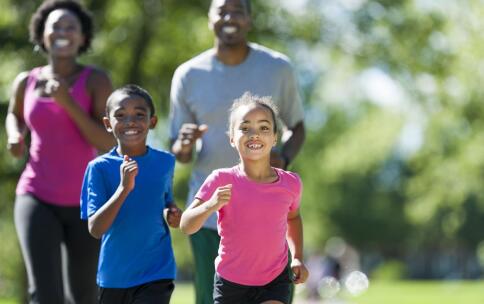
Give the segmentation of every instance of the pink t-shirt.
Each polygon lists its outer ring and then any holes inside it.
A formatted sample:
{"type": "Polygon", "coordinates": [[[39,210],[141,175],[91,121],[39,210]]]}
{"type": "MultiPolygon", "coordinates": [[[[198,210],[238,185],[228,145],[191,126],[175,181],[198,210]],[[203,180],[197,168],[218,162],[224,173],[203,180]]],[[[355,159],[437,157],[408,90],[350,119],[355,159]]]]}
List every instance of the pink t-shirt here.
{"type": "Polygon", "coordinates": [[[243,285],[260,286],[267,284],[278,276],[287,265],[288,257],[288,247],[286,239],[288,213],[299,207],[302,189],[302,184],[298,175],[294,173],[275,168],[279,180],[272,183],[258,183],[248,179],[238,166],[234,167],[216,170],[208,176],[195,197],[205,201],[209,200],[216,188],[228,184],[232,184],[232,195],[229,203],[218,211],[217,229],[221,238],[218,254],[215,263],[217,273],[226,280],[243,285]]]}
{"type": "MultiPolygon", "coordinates": [[[[31,139],[29,151],[29,159],[17,185],[16,194],[22,194],[31,193],[45,202],[62,206],[79,206],[81,185],[85,169],[89,161],[96,156],[96,151],[86,140],[80,132],[78,128],[62,107],[51,97],[41,97],[36,90],[37,83],[41,67],[33,69],[28,76],[24,99],[24,118],[31,135],[31,139]]],[[[71,95],[84,111],[90,114],[92,101],[87,91],[87,79],[93,68],[86,66],[80,73],[77,80],[69,89],[71,95]]]]}

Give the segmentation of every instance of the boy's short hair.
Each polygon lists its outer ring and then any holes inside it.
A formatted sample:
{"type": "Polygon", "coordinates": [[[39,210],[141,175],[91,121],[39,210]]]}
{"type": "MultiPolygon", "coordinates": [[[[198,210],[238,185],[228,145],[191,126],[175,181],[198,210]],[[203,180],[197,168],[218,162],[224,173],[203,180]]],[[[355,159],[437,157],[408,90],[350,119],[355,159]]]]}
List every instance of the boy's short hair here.
{"type": "Polygon", "coordinates": [[[153,101],[151,96],[146,90],[139,86],[134,84],[127,84],[117,89],[111,93],[107,100],[106,105],[106,116],[109,117],[110,107],[112,103],[118,96],[125,95],[132,97],[133,96],[139,97],[144,99],[149,108],[150,112],[150,117],[153,117],[155,114],[155,110],[153,101]]]}
{"type": "Polygon", "coordinates": [[[43,40],[43,35],[47,18],[52,11],[59,9],[65,9],[71,12],[78,18],[81,25],[81,30],[85,38],[84,44],[78,49],[79,55],[85,52],[90,48],[93,37],[93,22],[92,17],[89,11],[77,1],[71,0],[49,0],[41,4],[34,13],[31,18],[29,27],[30,41],[40,48],[46,53],[46,49],[43,40]]]}
{"type": "Polygon", "coordinates": [[[235,99],[229,111],[229,136],[233,136],[234,120],[234,114],[239,107],[246,106],[259,106],[268,109],[271,113],[273,121],[273,129],[274,133],[278,133],[278,109],[270,96],[266,96],[262,97],[254,95],[249,92],[245,92],[240,98],[235,99]]]}

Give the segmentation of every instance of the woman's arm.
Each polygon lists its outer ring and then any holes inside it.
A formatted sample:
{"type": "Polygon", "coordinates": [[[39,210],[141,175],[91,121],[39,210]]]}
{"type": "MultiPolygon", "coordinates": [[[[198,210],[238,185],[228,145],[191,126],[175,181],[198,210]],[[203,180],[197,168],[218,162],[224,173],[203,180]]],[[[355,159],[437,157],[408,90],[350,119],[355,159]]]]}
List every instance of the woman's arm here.
{"type": "Polygon", "coordinates": [[[93,70],[89,76],[87,82],[87,88],[92,98],[92,113],[86,113],[68,92],[68,85],[62,79],[55,79],[56,83],[46,88],[48,92],[65,110],[79,129],[81,133],[88,142],[101,152],[105,152],[115,145],[115,140],[112,134],[108,133],[102,123],[102,119],[105,115],[105,107],[107,99],[112,91],[112,85],[108,76],[103,72],[99,70],[93,70]]]}
{"type": "Polygon", "coordinates": [[[27,127],[26,127],[23,114],[24,102],[24,94],[28,77],[28,72],[21,72],[16,78],[14,82],[12,95],[10,99],[5,123],[7,136],[7,148],[14,157],[19,158],[24,155],[25,149],[24,137],[27,131],[27,127]]]}

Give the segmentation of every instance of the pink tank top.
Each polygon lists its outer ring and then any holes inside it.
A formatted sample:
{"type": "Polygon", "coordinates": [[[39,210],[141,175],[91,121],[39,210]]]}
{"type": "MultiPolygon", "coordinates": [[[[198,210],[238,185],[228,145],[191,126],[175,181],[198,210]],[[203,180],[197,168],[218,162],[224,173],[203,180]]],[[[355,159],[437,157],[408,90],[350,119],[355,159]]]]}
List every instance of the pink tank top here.
{"type": "MultiPolygon", "coordinates": [[[[28,76],[24,99],[24,118],[31,133],[31,141],[29,151],[29,159],[18,183],[16,191],[17,195],[29,193],[48,203],[61,206],[79,206],[82,181],[85,169],[89,161],[96,156],[96,151],[85,139],[75,124],[62,107],[58,105],[52,97],[39,97],[35,89],[41,67],[33,69],[28,76]]],[[[92,101],[87,91],[87,79],[93,68],[85,67],[69,90],[71,95],[84,111],[91,113],[92,101]]]]}

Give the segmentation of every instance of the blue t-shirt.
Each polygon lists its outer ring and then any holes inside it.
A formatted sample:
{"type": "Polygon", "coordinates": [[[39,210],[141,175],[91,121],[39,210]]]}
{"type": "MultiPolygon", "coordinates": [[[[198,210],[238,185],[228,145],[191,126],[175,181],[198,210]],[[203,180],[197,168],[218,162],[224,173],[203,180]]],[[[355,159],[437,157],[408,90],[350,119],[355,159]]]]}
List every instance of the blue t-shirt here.
{"type": "MultiPolygon", "coordinates": [[[[175,159],[172,154],[147,147],[147,153],[141,156],[132,158],[138,163],[138,174],[135,179],[135,187],[128,195],[112,225],[102,237],[98,268],[97,281],[98,285],[105,288],[128,288],[161,279],[174,279],[176,269],[169,230],[167,225],[162,216],[163,210],[168,204],[173,202],[172,183],[175,163],[175,159]]],[[[115,192],[120,182],[120,166],[124,159],[115,149],[91,161],[86,169],[81,194],[81,218],[86,219],[92,215],[108,201],[115,192]]]]}

